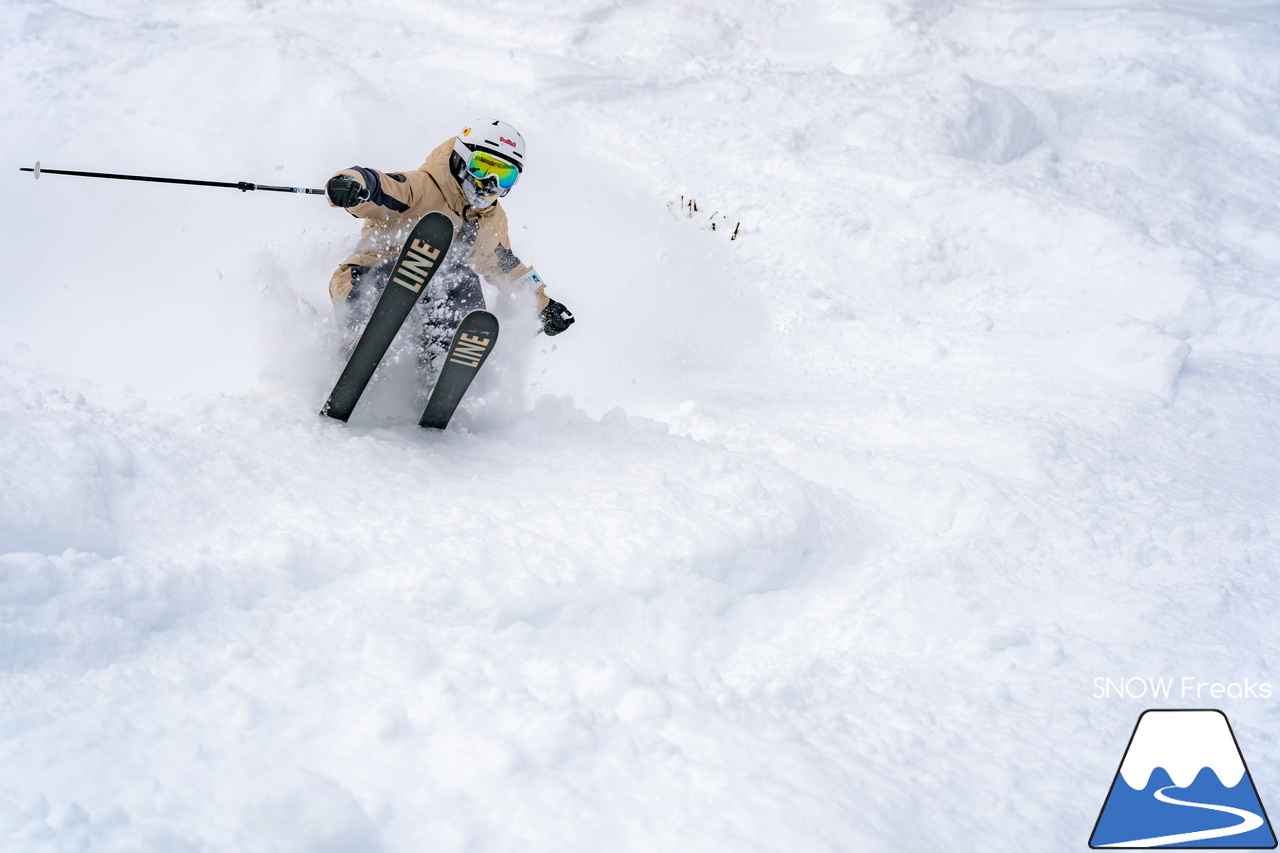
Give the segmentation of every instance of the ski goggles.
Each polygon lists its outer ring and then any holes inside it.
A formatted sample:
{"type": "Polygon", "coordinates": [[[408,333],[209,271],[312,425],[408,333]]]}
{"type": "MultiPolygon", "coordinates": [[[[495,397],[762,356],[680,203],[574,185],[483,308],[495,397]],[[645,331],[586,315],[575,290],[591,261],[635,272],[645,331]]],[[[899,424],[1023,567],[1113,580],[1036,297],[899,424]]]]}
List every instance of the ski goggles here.
{"type": "Polygon", "coordinates": [[[488,186],[495,182],[498,188],[503,191],[510,190],[518,180],[521,171],[516,165],[502,158],[480,149],[470,152],[466,167],[467,174],[481,186],[488,186]]]}

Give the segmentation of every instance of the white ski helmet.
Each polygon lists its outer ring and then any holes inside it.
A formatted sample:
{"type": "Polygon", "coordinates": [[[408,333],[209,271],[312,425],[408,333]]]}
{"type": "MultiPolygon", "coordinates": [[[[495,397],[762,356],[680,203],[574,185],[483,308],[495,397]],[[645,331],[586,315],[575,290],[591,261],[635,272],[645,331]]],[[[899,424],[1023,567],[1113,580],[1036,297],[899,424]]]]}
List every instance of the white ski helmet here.
{"type": "Polygon", "coordinates": [[[489,207],[510,191],[522,173],[525,149],[523,137],[509,123],[489,118],[481,118],[467,126],[455,139],[450,161],[451,171],[457,180],[468,203],[477,208],[489,207]]]}
{"type": "Polygon", "coordinates": [[[523,137],[516,129],[506,122],[490,118],[480,118],[465,128],[457,137],[457,142],[471,152],[481,148],[513,162],[519,170],[523,169],[525,153],[525,143],[523,137]]]}

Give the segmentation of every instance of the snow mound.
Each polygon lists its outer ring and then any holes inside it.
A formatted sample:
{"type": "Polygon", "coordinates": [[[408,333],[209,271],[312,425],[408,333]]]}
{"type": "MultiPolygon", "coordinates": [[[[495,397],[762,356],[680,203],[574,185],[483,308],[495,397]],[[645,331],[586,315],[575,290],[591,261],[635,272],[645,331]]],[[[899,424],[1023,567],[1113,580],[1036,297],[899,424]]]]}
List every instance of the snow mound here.
{"type": "Polygon", "coordinates": [[[1007,164],[1026,155],[1043,142],[1044,135],[1032,110],[1010,90],[965,77],[962,82],[963,99],[960,103],[960,113],[949,125],[950,144],[946,152],[958,158],[996,165],[1007,164]]]}
{"type": "Polygon", "coordinates": [[[1192,349],[1184,340],[1170,334],[1155,324],[1133,318],[1124,321],[1104,327],[1083,340],[1080,345],[1081,363],[1097,374],[1117,383],[1155,395],[1166,401],[1173,399],[1180,373],[1192,349]]]}

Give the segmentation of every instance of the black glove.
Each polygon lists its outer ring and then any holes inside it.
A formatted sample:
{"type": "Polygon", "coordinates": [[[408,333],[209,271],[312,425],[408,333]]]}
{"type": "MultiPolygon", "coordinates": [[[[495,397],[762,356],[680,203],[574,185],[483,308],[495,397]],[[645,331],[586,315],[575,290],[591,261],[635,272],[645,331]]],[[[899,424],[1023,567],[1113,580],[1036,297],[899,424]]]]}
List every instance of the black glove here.
{"type": "Polygon", "coordinates": [[[329,180],[326,186],[327,197],[337,206],[344,208],[350,208],[368,199],[368,191],[360,182],[347,175],[337,175],[329,180]]]}
{"type": "Polygon", "coordinates": [[[553,336],[565,331],[571,325],[575,322],[575,318],[565,305],[554,300],[550,300],[547,306],[542,310],[540,317],[543,325],[542,331],[549,336],[553,336]]]}

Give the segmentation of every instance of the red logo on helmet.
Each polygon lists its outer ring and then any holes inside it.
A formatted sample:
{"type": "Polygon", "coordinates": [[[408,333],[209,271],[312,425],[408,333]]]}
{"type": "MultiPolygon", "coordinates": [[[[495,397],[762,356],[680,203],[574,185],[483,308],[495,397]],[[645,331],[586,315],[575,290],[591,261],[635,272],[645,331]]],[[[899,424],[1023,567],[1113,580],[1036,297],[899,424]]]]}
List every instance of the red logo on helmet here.
{"type": "Polygon", "coordinates": [[[500,136],[500,142],[505,143],[513,147],[516,147],[516,143],[513,141],[500,136]]]}

